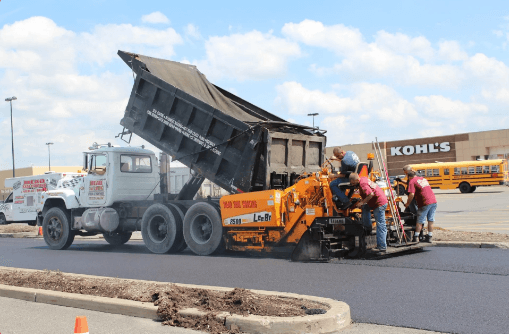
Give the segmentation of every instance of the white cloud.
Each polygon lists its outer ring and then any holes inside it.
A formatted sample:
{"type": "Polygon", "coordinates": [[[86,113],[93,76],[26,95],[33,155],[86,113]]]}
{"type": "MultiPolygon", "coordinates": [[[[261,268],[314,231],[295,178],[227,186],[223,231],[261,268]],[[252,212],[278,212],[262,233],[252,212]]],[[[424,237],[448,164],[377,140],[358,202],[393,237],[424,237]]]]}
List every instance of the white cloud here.
{"type": "Polygon", "coordinates": [[[184,30],[186,35],[194,39],[201,39],[202,37],[198,27],[193,24],[189,23],[189,24],[185,26],[184,30]]]}
{"type": "Polygon", "coordinates": [[[453,100],[443,96],[433,95],[431,96],[416,96],[415,100],[417,108],[433,118],[441,119],[448,118],[454,118],[456,121],[466,119],[470,114],[477,113],[486,114],[489,110],[487,106],[479,103],[467,103],[457,100],[453,100]]]}
{"type": "Polygon", "coordinates": [[[142,22],[156,24],[160,23],[169,24],[170,22],[170,20],[162,13],[158,11],[145,15],[142,16],[142,22]]]}
{"type": "Polygon", "coordinates": [[[446,61],[463,61],[468,59],[468,55],[461,47],[457,41],[444,41],[439,43],[439,54],[442,59],[446,61]]]}
{"type": "Polygon", "coordinates": [[[200,70],[206,74],[211,79],[216,80],[222,77],[234,78],[240,81],[250,79],[258,80],[283,76],[286,73],[287,63],[291,58],[299,57],[301,54],[298,44],[275,36],[270,32],[264,34],[258,31],[253,31],[243,34],[234,34],[227,36],[214,36],[209,38],[205,43],[206,53],[206,60],[195,62],[200,70]]]}

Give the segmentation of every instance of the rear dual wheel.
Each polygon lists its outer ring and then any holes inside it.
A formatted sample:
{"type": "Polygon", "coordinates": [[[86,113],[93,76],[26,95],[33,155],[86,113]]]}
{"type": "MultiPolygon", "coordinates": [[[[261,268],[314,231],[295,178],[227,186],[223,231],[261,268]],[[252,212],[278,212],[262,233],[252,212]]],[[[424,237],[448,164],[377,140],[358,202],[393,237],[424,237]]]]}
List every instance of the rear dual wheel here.
{"type": "Polygon", "coordinates": [[[182,231],[183,227],[182,218],[183,214],[172,205],[167,206],[157,203],[150,206],[143,215],[141,226],[142,237],[147,248],[154,253],[175,253],[185,249],[185,243],[182,231]]]}
{"type": "Polygon", "coordinates": [[[206,202],[198,202],[189,208],[184,219],[184,227],[183,231],[185,240],[189,248],[197,255],[210,255],[215,253],[219,253],[224,250],[223,233],[223,229],[220,212],[218,208],[211,204],[206,202]]]}

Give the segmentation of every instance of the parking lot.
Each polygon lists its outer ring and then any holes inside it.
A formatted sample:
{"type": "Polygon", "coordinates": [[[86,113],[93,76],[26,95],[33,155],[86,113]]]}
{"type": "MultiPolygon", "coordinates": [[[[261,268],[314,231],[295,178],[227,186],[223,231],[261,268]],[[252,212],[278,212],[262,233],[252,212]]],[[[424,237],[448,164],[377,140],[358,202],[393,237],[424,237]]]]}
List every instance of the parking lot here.
{"type": "Polygon", "coordinates": [[[509,187],[505,186],[494,186],[490,187],[478,187],[474,193],[462,194],[458,189],[448,190],[434,190],[438,203],[436,218],[436,226],[451,230],[478,232],[489,232],[509,234],[509,187]]]}

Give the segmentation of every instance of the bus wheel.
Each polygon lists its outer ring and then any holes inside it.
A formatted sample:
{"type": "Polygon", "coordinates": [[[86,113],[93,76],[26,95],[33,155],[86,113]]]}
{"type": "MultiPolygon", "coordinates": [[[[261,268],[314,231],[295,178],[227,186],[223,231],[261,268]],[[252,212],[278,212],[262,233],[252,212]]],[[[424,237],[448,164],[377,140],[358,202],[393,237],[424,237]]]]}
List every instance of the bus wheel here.
{"type": "Polygon", "coordinates": [[[75,231],[71,230],[70,225],[70,216],[69,212],[58,207],[55,207],[48,210],[44,217],[42,228],[43,230],[43,236],[46,243],[50,249],[61,250],[67,249],[73,242],[75,235],[75,231]]]}
{"type": "Polygon", "coordinates": [[[470,192],[471,193],[472,193],[476,190],[477,186],[472,186],[470,192]]]}
{"type": "Polygon", "coordinates": [[[198,202],[189,208],[185,216],[184,223],[184,238],[189,248],[197,255],[210,255],[224,250],[223,239],[223,228],[220,213],[213,205],[205,202],[198,202]]]}
{"type": "Polygon", "coordinates": [[[471,192],[471,188],[472,188],[469,183],[465,182],[463,182],[459,185],[459,189],[461,193],[467,193],[471,192]]]}
{"type": "Polygon", "coordinates": [[[169,208],[162,204],[157,203],[150,206],[143,215],[141,226],[142,237],[146,246],[151,252],[160,254],[165,253],[175,253],[180,246],[178,240],[182,238],[182,222],[178,213],[173,208],[169,208]]]}

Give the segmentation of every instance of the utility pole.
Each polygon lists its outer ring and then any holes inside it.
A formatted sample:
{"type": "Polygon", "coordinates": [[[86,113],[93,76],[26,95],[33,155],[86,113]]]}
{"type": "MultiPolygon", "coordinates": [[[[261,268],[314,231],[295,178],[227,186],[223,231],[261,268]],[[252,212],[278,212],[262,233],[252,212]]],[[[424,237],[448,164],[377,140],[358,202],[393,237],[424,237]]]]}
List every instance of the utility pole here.
{"type": "Polygon", "coordinates": [[[319,115],[319,113],[311,113],[309,114],[308,115],[308,116],[312,116],[313,118],[313,130],[315,128],[314,123],[314,117],[319,115]]]}
{"type": "Polygon", "coordinates": [[[51,171],[51,158],[50,149],[50,145],[52,145],[55,143],[49,142],[45,144],[48,146],[49,160],[49,171],[51,171]]]}
{"type": "Polygon", "coordinates": [[[13,169],[13,177],[15,177],[15,159],[14,152],[13,133],[13,126],[12,107],[12,101],[18,99],[14,96],[12,97],[6,98],[5,101],[10,102],[11,122],[11,133],[12,151],[13,169]]]}

